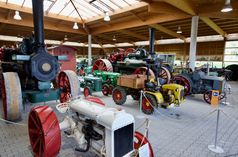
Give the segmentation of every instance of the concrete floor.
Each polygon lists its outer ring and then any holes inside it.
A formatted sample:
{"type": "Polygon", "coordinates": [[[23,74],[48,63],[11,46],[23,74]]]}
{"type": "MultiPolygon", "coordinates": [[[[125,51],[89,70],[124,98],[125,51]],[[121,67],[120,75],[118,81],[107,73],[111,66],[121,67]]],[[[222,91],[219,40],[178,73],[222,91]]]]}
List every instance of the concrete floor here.
{"type": "MultiPolygon", "coordinates": [[[[144,122],[145,117],[147,117],[152,121],[149,130],[149,138],[154,150],[155,157],[233,157],[238,156],[238,98],[237,100],[238,92],[238,86],[237,82],[230,82],[232,89],[232,94],[228,95],[228,101],[232,104],[225,106],[221,104],[222,113],[221,111],[218,139],[218,145],[224,149],[224,154],[216,154],[208,150],[207,146],[214,143],[216,119],[216,112],[211,112],[216,110],[203,101],[202,95],[198,95],[187,97],[186,101],[180,107],[168,109],[160,109],[155,113],[153,115],[147,116],[140,112],[139,109],[138,102],[134,101],[128,96],[128,100],[124,106],[116,106],[111,97],[106,97],[99,93],[93,95],[100,97],[108,106],[125,108],[124,109],[128,112],[134,115],[136,120],[136,128],[144,122]]],[[[28,157],[32,156],[30,149],[27,129],[27,125],[23,126],[8,124],[0,121],[0,156],[3,157],[28,157]]],[[[74,152],[74,142],[70,139],[66,138],[62,133],[62,141],[61,150],[59,156],[61,157],[68,156],[66,157],[96,156],[90,153],[84,154],[74,152]]],[[[38,105],[36,104],[32,105],[28,105],[25,112],[23,114],[23,120],[19,123],[23,124],[27,124],[27,113],[31,107],[38,105]]],[[[47,102],[46,105],[53,107],[55,106],[56,102],[47,102]]],[[[60,121],[63,117],[58,112],[57,114],[60,121]]],[[[138,130],[144,133],[144,126],[138,130]]]]}

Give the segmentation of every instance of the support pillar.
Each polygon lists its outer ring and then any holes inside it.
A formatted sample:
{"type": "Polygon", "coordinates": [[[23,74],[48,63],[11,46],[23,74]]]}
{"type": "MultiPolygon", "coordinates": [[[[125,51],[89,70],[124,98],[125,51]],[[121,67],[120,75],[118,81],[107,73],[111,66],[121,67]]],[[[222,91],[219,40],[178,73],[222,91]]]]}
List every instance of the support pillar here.
{"type": "Polygon", "coordinates": [[[88,36],[88,66],[91,66],[92,60],[92,36],[90,33],[88,36]]]}
{"type": "Polygon", "coordinates": [[[193,71],[195,68],[196,55],[197,41],[197,34],[198,28],[199,16],[194,16],[192,17],[191,32],[191,36],[190,34],[191,39],[190,44],[189,59],[189,66],[193,71]]]}

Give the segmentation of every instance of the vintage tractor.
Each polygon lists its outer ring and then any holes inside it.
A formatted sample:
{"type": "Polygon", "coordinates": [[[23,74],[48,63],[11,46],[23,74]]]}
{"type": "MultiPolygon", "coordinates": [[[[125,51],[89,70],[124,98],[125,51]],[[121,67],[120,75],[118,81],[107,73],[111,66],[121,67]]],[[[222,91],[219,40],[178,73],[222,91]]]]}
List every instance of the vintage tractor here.
{"type": "Polygon", "coordinates": [[[117,84],[117,81],[118,77],[122,74],[118,73],[112,72],[101,71],[95,70],[94,72],[94,76],[99,77],[103,78],[102,79],[102,85],[103,83],[102,90],[102,91],[104,95],[111,95],[114,88],[117,84]]]}
{"type": "Polygon", "coordinates": [[[138,156],[138,149],[146,144],[148,144],[147,148],[149,157],[153,157],[153,150],[147,138],[142,134],[136,131],[135,130],[134,117],[123,110],[119,109],[106,107],[104,103],[98,98],[88,97],[86,98],[79,98],[66,103],[59,104],[56,107],[65,117],[63,121],[59,124],[59,123],[55,114],[51,108],[47,106],[39,106],[32,109],[29,115],[28,126],[28,130],[30,142],[34,156],[45,157],[54,157],[59,154],[61,146],[61,131],[65,133],[67,137],[75,139],[75,151],[83,152],[92,151],[96,156],[115,157],[138,156]]]}
{"type": "Polygon", "coordinates": [[[80,91],[78,79],[75,73],[67,70],[62,72],[58,74],[59,69],[58,59],[61,59],[61,56],[56,57],[51,55],[47,53],[46,48],[44,43],[44,39],[43,8],[43,0],[32,0],[33,9],[34,31],[34,38],[24,38],[18,49],[4,49],[3,53],[2,68],[3,73],[2,84],[3,117],[7,120],[15,121],[21,118],[21,113],[23,109],[23,103],[22,98],[26,98],[29,102],[39,102],[60,99],[61,102],[65,102],[71,97],[77,97],[80,91]],[[52,88],[51,85],[52,81],[56,79],[58,75],[58,83],[57,88],[52,88]]]}
{"type": "Polygon", "coordinates": [[[143,70],[143,75],[136,74],[132,75],[125,75],[119,76],[117,83],[117,87],[115,87],[112,94],[114,102],[119,105],[126,103],[127,95],[131,95],[134,100],[139,100],[140,96],[140,90],[144,91],[145,95],[142,100],[142,111],[147,114],[153,113],[155,107],[159,106],[162,107],[166,107],[166,108],[172,104],[178,105],[182,102],[184,95],[184,87],[180,85],[176,84],[165,84],[164,79],[156,77],[161,71],[161,63],[157,55],[154,51],[154,29],[150,29],[150,52],[145,60],[146,62],[146,66],[143,70]],[[151,69],[154,69],[155,73],[153,76],[151,73],[151,69]]]}
{"type": "Polygon", "coordinates": [[[179,74],[175,76],[174,75],[173,82],[181,85],[185,87],[185,91],[184,93],[185,95],[196,94],[203,94],[204,100],[208,103],[210,104],[211,102],[211,96],[212,90],[219,90],[220,94],[219,98],[220,100],[224,98],[225,96],[224,87],[225,83],[225,79],[223,77],[209,76],[205,75],[205,73],[201,71],[193,71],[195,72],[191,72],[179,74]]]}
{"type": "Polygon", "coordinates": [[[94,76],[87,76],[83,77],[83,80],[80,85],[83,89],[84,87],[84,96],[86,97],[90,95],[92,95],[93,92],[97,92],[102,91],[103,95],[108,96],[106,95],[111,95],[113,90],[116,85],[118,76],[122,75],[119,73],[108,72],[104,71],[100,71],[96,70],[95,72],[94,70],[94,76]]]}
{"type": "MultiPolygon", "coordinates": [[[[115,72],[128,75],[133,74],[145,74],[147,69],[147,64],[148,64],[147,60],[150,60],[151,55],[149,54],[153,51],[154,53],[154,30],[150,29],[150,40],[150,52],[149,52],[147,52],[144,48],[140,47],[135,50],[133,49],[128,50],[125,52],[130,52],[125,56],[123,52],[119,53],[124,55],[121,55],[120,60],[115,60],[119,57],[111,57],[110,56],[109,60],[105,59],[100,59],[96,60],[93,66],[92,71],[98,70],[101,71],[115,72]],[[114,58],[113,62],[110,58],[114,58]]],[[[170,83],[171,75],[170,71],[167,67],[168,65],[163,66],[163,62],[159,59],[159,55],[154,55],[159,61],[160,62],[159,66],[155,68],[153,66],[149,71],[149,75],[158,77],[165,83],[170,83]],[[158,72],[159,73],[155,74],[157,70],[158,72]]]]}
{"type": "Polygon", "coordinates": [[[142,111],[147,114],[152,114],[154,111],[154,107],[162,107],[166,108],[173,104],[177,106],[179,106],[182,101],[183,101],[184,97],[184,87],[180,85],[176,84],[166,84],[159,87],[157,83],[154,78],[146,79],[148,78],[144,75],[140,75],[136,74],[138,75],[125,75],[119,76],[117,85],[114,89],[112,95],[114,102],[118,105],[122,105],[126,102],[127,96],[127,95],[131,95],[134,100],[139,100],[140,98],[140,91],[142,90],[145,94],[145,95],[142,99],[142,111]]]}

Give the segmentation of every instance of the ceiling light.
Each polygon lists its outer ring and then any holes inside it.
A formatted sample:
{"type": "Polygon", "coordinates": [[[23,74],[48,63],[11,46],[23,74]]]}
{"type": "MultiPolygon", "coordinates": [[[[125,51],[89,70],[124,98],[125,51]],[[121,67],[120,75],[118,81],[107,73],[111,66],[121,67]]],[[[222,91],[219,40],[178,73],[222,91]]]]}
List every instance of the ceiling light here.
{"type": "Polygon", "coordinates": [[[77,22],[75,22],[73,26],[73,29],[79,29],[77,22]]]}
{"type": "Polygon", "coordinates": [[[116,41],[116,39],[115,35],[114,35],[112,40],[115,41],[116,41]]]}
{"type": "Polygon", "coordinates": [[[229,12],[233,10],[233,9],[230,3],[230,0],[226,0],[225,3],[225,4],[222,10],[220,11],[223,12],[229,12]]]}
{"type": "Polygon", "coordinates": [[[13,18],[16,20],[22,20],[21,15],[20,17],[19,11],[15,11],[15,14],[13,18]]]}
{"type": "Polygon", "coordinates": [[[109,12],[106,12],[104,17],[104,21],[110,21],[110,17],[108,13],[109,12]]]}
{"type": "Polygon", "coordinates": [[[67,35],[65,35],[64,40],[65,41],[67,41],[68,40],[67,35]]]}
{"type": "Polygon", "coordinates": [[[180,34],[182,33],[181,27],[179,26],[178,25],[177,33],[180,34]]]}

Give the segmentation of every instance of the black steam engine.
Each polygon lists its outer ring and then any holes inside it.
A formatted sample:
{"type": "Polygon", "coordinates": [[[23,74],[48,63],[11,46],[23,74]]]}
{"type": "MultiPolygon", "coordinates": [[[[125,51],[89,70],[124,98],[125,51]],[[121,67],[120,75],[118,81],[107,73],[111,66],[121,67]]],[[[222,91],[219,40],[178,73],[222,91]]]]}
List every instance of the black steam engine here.
{"type": "Polygon", "coordinates": [[[23,108],[23,99],[34,103],[37,102],[43,102],[51,100],[56,100],[60,98],[61,102],[65,102],[72,96],[76,97],[79,93],[78,79],[75,73],[72,71],[67,70],[59,73],[59,65],[58,60],[63,57],[57,56],[53,56],[48,53],[44,42],[44,33],[43,10],[43,0],[32,0],[33,15],[34,29],[34,33],[32,37],[23,38],[23,40],[16,49],[3,49],[2,72],[3,70],[2,83],[3,115],[5,119],[15,121],[13,120],[18,120],[21,116],[21,112],[23,108]],[[52,87],[52,83],[53,79],[58,81],[57,89],[52,87]]]}

